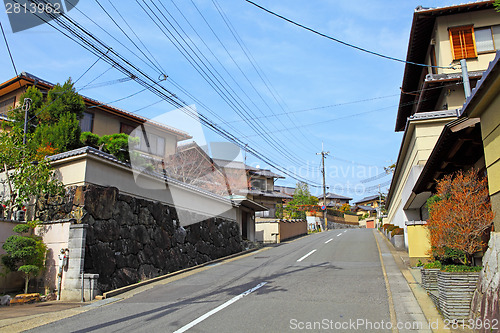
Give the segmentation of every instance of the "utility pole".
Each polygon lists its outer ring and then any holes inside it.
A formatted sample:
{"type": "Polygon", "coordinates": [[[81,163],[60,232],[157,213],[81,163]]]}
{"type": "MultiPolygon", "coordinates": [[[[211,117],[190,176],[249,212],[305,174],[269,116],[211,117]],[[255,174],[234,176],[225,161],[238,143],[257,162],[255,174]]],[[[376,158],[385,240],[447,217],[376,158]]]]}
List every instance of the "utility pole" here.
{"type": "Polygon", "coordinates": [[[466,60],[465,59],[461,59],[460,62],[462,70],[463,82],[465,96],[466,100],[471,94],[471,91],[469,78],[466,60]]]}
{"type": "Polygon", "coordinates": [[[326,194],[326,190],[325,171],[325,157],[331,152],[325,152],[324,150],[323,141],[322,143],[322,149],[321,153],[316,153],[316,155],[321,155],[322,159],[322,165],[323,185],[323,205],[325,206],[325,210],[323,212],[324,217],[325,229],[324,231],[328,230],[327,221],[326,194]]]}
{"type": "Polygon", "coordinates": [[[30,109],[32,100],[29,98],[25,98],[24,101],[23,107],[22,107],[25,112],[24,130],[23,145],[26,145],[26,139],[28,116],[28,112],[30,109]]]}
{"type": "Polygon", "coordinates": [[[380,223],[380,218],[382,217],[382,213],[381,208],[382,210],[381,201],[381,194],[380,183],[378,186],[379,199],[378,208],[377,220],[375,224],[375,225],[379,225],[377,224],[380,223]]]}

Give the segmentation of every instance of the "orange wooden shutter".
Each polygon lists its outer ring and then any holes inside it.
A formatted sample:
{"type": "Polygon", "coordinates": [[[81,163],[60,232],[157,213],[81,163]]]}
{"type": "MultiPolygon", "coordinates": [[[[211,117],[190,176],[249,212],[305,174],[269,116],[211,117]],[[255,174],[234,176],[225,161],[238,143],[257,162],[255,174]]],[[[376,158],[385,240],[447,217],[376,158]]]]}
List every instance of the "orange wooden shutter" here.
{"type": "Polygon", "coordinates": [[[462,26],[464,27],[449,28],[449,34],[451,47],[454,60],[464,59],[477,57],[477,54],[475,44],[475,39],[474,35],[473,26],[462,26]]]}

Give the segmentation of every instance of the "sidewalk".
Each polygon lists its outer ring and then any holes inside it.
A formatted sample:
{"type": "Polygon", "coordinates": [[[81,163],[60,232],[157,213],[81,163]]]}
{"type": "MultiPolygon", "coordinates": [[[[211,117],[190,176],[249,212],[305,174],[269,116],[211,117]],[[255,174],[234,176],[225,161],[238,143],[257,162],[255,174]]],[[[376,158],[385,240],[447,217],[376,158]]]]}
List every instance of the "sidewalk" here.
{"type": "MultiPolygon", "coordinates": [[[[443,318],[439,313],[431,299],[421,284],[421,274],[419,269],[410,267],[408,253],[403,250],[397,250],[381,232],[377,230],[374,234],[380,246],[384,264],[386,268],[395,308],[398,321],[403,322],[409,318],[417,318],[426,322],[427,327],[431,327],[431,330],[419,330],[419,332],[429,332],[464,333],[473,331],[460,329],[456,330],[448,329],[445,324],[443,318]]],[[[415,332],[415,330],[400,330],[400,332],[415,332]]]]}

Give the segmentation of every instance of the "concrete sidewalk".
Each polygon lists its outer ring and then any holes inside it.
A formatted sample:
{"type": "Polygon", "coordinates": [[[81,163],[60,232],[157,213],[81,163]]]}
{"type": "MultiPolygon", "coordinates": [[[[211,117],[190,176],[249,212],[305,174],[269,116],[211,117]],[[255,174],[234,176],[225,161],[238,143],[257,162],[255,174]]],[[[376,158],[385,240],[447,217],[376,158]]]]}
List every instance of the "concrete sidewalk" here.
{"type": "MultiPolygon", "coordinates": [[[[420,270],[416,268],[411,268],[409,264],[409,254],[405,251],[397,250],[381,232],[377,230],[374,234],[379,244],[388,277],[397,318],[401,322],[405,322],[414,318],[426,323],[428,330],[418,330],[420,332],[429,332],[464,333],[473,331],[461,329],[452,329],[444,324],[445,322],[422,285],[420,270]]],[[[398,332],[415,332],[416,330],[403,330],[398,332]]]]}

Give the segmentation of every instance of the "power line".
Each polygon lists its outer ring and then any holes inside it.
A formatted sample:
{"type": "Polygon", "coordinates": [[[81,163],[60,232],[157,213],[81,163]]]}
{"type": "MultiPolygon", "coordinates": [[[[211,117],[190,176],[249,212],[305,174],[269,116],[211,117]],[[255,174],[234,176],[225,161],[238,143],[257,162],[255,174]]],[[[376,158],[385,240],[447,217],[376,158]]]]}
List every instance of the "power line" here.
{"type": "MultiPolygon", "coordinates": [[[[127,76],[133,76],[136,82],[148,88],[154,93],[163,98],[177,108],[182,107],[187,115],[194,116],[193,111],[187,103],[181,100],[164,87],[157,83],[150,76],[127,60],[117,52],[111,49],[103,42],[68,16],[64,14],[58,16],[50,14],[53,21],[48,21],[44,18],[39,16],[38,17],[55,29],[92,53],[96,55],[101,55],[104,60],[115,67],[127,76]],[[54,23],[60,26],[64,31],[54,25],[54,23]]],[[[311,186],[318,186],[317,184],[289,171],[285,168],[277,164],[271,159],[248,146],[247,151],[251,154],[290,177],[299,181],[304,181],[311,184],[311,186]]],[[[209,128],[240,147],[244,147],[244,143],[238,138],[226,131],[219,128],[204,115],[199,114],[199,119],[209,128]]],[[[38,4],[39,0],[29,0],[32,2],[38,4]]]]}
{"type": "MultiPolygon", "coordinates": [[[[389,106],[372,110],[365,111],[335,118],[333,118],[316,122],[307,124],[303,124],[293,127],[289,129],[294,129],[304,127],[320,125],[326,123],[337,120],[345,119],[362,115],[388,109],[398,106],[398,105],[391,105],[393,106],[389,106]]],[[[399,105],[399,106],[404,106],[416,104],[419,102],[417,101],[413,101],[415,102],[410,102],[399,105]]],[[[245,138],[251,137],[254,135],[249,135],[242,137],[245,138]]],[[[422,99],[421,102],[428,100],[429,99],[422,99]]]]}
{"type": "Polygon", "coordinates": [[[249,109],[245,102],[240,98],[232,88],[217,71],[195,44],[192,45],[198,50],[198,54],[163,13],[154,2],[150,2],[156,9],[150,7],[145,0],[142,1],[149,11],[149,12],[136,0],[139,5],[156,25],[160,30],[174,45],[204,79],[228,105],[234,111],[249,125],[252,130],[268,144],[275,149],[275,151],[286,159],[295,164],[299,165],[301,162],[295,155],[287,149],[282,141],[278,138],[273,139],[270,135],[270,131],[267,130],[262,122],[253,122],[253,116],[249,113],[249,109]],[[166,26],[165,21],[173,29],[174,33],[166,26]],[[163,19],[157,15],[161,15],[163,19]],[[152,16],[156,17],[156,21],[152,16]]]}
{"type": "Polygon", "coordinates": [[[11,62],[15,72],[17,78],[18,75],[18,72],[11,52],[10,49],[6,36],[4,30],[0,20],[0,26],[2,33],[6,46],[7,49],[10,57],[11,62]]]}
{"type": "Polygon", "coordinates": [[[107,86],[117,84],[126,82],[132,80],[132,78],[128,77],[124,78],[123,78],[112,80],[107,81],[93,84],[90,84],[90,83],[78,89],[79,91],[84,90],[93,89],[107,86]]]}
{"type": "Polygon", "coordinates": [[[318,31],[296,22],[272,11],[254,2],[249,0],[244,0],[247,2],[268,13],[299,27],[336,42],[363,52],[377,56],[383,58],[403,63],[408,64],[424,67],[429,67],[447,69],[454,69],[454,67],[450,66],[445,67],[441,66],[433,66],[404,60],[389,56],[360,47],[343,41],[337,38],[332,37],[318,31]]]}
{"type": "MultiPolygon", "coordinates": [[[[140,43],[146,50],[156,62],[158,66],[156,66],[148,56],[138,47],[137,43],[134,43],[131,38],[119,25],[117,21],[113,20],[115,24],[120,30],[144,56],[148,60],[157,68],[160,67],[163,72],[165,72],[160,63],[156,60],[152,54],[142,42],[125,19],[119,12],[116,7],[112,6],[117,12],[125,23],[132,31],[140,43]]],[[[215,112],[206,107],[204,108],[217,118],[224,122],[224,120],[215,112]]],[[[173,84],[182,90],[186,94],[192,98],[198,101],[199,104],[204,105],[185,90],[178,86],[179,85],[173,84]]],[[[92,21],[95,24],[102,30],[105,30],[99,26],[96,22],[92,21]]],[[[143,107],[133,112],[137,112],[147,107],[143,107]]],[[[240,132],[235,128],[231,126],[229,127],[233,128],[236,132],[240,132]]],[[[110,36],[115,40],[118,40],[114,36],[110,36]]],[[[173,79],[168,80],[172,83],[174,83],[173,79]]],[[[135,53],[129,50],[133,54],[137,57],[135,53]]],[[[138,58],[144,62],[143,58],[138,58]]],[[[107,15],[110,16],[110,14],[106,12],[107,15]]],[[[156,102],[151,105],[158,104],[156,102]]],[[[165,77],[167,75],[160,75],[165,77]]],[[[100,7],[104,10],[102,6],[100,7]]],[[[239,134],[243,135],[242,133],[239,134]]]]}
{"type": "MultiPolygon", "coordinates": [[[[311,108],[291,111],[258,117],[254,117],[257,119],[262,119],[274,117],[287,114],[293,114],[319,110],[354,104],[365,102],[378,100],[398,96],[401,94],[392,94],[394,95],[389,95],[376,97],[365,99],[358,100],[342,103],[333,104],[311,108]]],[[[417,94],[424,91],[432,90],[437,89],[441,89],[450,86],[455,86],[461,83],[453,83],[450,84],[422,89],[409,92],[403,92],[406,94],[417,94]]],[[[241,120],[233,120],[231,121],[224,121],[225,124],[241,122],[241,120]]]]}
{"type": "MultiPolygon", "coordinates": [[[[249,62],[261,80],[264,84],[264,85],[274,98],[276,102],[281,108],[284,112],[285,111],[284,107],[278,101],[271,89],[258,70],[253,57],[250,57],[251,54],[229,19],[218,2],[216,0],[212,0],[212,2],[216,8],[229,30],[249,62]]],[[[249,81],[252,87],[260,98],[271,112],[271,113],[275,114],[274,110],[273,110],[258,91],[253,84],[249,81]]],[[[302,128],[298,132],[314,147],[314,143],[302,132],[302,128]]],[[[312,147],[305,146],[301,140],[296,140],[301,144],[309,151],[312,147]]],[[[275,118],[286,128],[286,126],[279,117],[275,118]]],[[[292,125],[294,123],[289,115],[285,114],[289,120],[292,125]]],[[[290,131],[290,135],[295,139],[296,137],[290,131]]]]}
{"type": "MultiPolygon", "coordinates": [[[[149,59],[147,55],[138,47],[137,43],[133,42],[132,40],[124,30],[125,29],[122,29],[116,21],[117,20],[113,20],[114,23],[120,30],[132,43],[135,47],[139,49],[140,52],[152,63],[151,59],[149,59]]],[[[184,39],[171,23],[170,23],[167,18],[167,21],[178,34],[183,41],[186,42],[184,39]]],[[[174,20],[180,28],[186,35],[189,40],[194,44],[187,34],[182,29],[178,23],[169,13],[169,14],[174,20]]],[[[208,61],[209,60],[205,58],[207,57],[204,57],[202,52],[194,45],[195,47],[205,59],[206,60],[208,61]]],[[[132,28],[130,26],[123,17],[119,14],[130,29],[132,28]]],[[[169,32],[176,41],[178,41],[173,35],[170,31],[169,32]]],[[[146,14],[152,19],[151,14],[150,16],[146,10],[146,14]]],[[[187,51],[182,45],[181,47],[182,49],[187,52],[187,51]]],[[[193,49],[186,43],[186,44],[193,52],[193,49]]],[[[168,10],[162,5],[167,13],[168,13],[168,10]]],[[[147,50],[150,55],[151,53],[146,47],[146,52],[147,50]]],[[[154,12],[153,15],[158,18],[158,17],[154,12]]],[[[138,3],[141,7],[144,11],[144,7],[143,7],[138,3]]],[[[105,13],[109,16],[111,15],[107,12],[105,13]]],[[[192,57],[191,59],[196,63],[196,59],[195,61],[192,57]]],[[[145,5],[150,9],[150,8],[146,3],[145,5]]],[[[162,15],[166,20],[166,18],[162,13],[162,15]]],[[[268,140],[267,142],[271,145],[272,145],[268,140]]],[[[157,25],[162,31],[162,29],[157,24],[157,25]]],[[[215,69],[212,65],[211,67],[215,70],[215,69]]],[[[138,38],[138,37],[135,33],[136,38],[138,38]]],[[[181,53],[183,52],[178,48],[181,53]]],[[[101,7],[103,10],[105,9],[101,6],[101,7]]],[[[167,27],[163,24],[163,25],[165,28],[167,27]]],[[[169,38],[172,42],[173,42],[173,40],[169,38]]],[[[145,46],[142,42],[140,43],[145,46]]],[[[248,121],[248,119],[244,119],[247,121],[248,121]]],[[[154,6],[158,9],[158,7],[154,6]]],[[[177,45],[173,44],[177,47],[177,45]]],[[[156,61],[158,64],[158,65],[160,64],[156,61]]],[[[237,83],[236,79],[235,82],[237,83]]],[[[242,91],[244,92],[243,88],[242,91]]],[[[95,1],[99,2],[97,0],[95,1]]],[[[198,59],[200,59],[199,56],[198,59]]],[[[223,66],[222,63],[221,66],[223,66]]],[[[218,73],[217,73],[217,74],[221,75],[218,73]]],[[[297,160],[296,160],[297,162],[299,161],[297,160]]],[[[116,6],[115,9],[116,11],[116,6]]],[[[190,62],[193,64],[191,61],[190,62]]],[[[225,83],[227,84],[226,81],[225,83]]],[[[154,20],[152,21],[154,22],[154,20]]],[[[155,23],[156,25],[156,21],[155,23]]],[[[114,39],[116,39],[115,37],[114,39]]],[[[212,114],[214,114],[213,112],[212,114]]],[[[269,132],[268,130],[267,132],[269,132]]],[[[182,12],[181,13],[182,15],[182,12]]],[[[189,24],[189,21],[188,22],[189,24]]],[[[201,40],[201,37],[200,38],[201,40]]],[[[214,56],[215,58],[215,55],[214,56]]],[[[189,62],[189,59],[188,60],[189,62]]]]}

